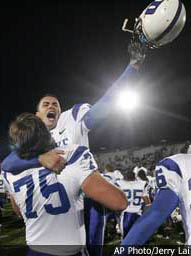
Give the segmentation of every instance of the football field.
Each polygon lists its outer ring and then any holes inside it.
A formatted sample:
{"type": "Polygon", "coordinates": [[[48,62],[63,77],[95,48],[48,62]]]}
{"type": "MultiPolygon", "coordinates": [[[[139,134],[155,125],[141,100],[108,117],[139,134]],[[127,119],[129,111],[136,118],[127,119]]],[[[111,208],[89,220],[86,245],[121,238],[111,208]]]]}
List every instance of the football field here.
{"type": "MultiPolygon", "coordinates": [[[[3,210],[3,223],[0,234],[0,239],[3,250],[0,254],[2,256],[22,256],[26,255],[25,238],[25,228],[23,220],[18,218],[13,211],[9,203],[6,203],[3,210]]],[[[162,245],[166,246],[182,245],[184,242],[184,233],[182,227],[182,222],[172,224],[171,226],[165,224],[161,226],[147,244],[148,245],[162,245]]],[[[116,231],[112,221],[107,224],[107,227],[105,237],[105,245],[103,251],[103,256],[111,255],[114,247],[120,245],[120,241],[121,237],[116,231]]]]}

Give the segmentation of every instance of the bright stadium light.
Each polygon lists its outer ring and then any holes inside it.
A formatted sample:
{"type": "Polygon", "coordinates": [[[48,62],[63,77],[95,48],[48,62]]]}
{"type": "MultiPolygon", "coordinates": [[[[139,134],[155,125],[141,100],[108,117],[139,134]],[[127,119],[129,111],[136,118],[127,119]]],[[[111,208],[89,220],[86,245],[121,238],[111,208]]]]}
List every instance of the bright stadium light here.
{"type": "Polygon", "coordinates": [[[128,90],[120,92],[118,97],[117,100],[117,106],[121,108],[121,109],[128,110],[133,110],[137,108],[139,106],[140,102],[139,96],[136,91],[131,90],[128,90]]]}

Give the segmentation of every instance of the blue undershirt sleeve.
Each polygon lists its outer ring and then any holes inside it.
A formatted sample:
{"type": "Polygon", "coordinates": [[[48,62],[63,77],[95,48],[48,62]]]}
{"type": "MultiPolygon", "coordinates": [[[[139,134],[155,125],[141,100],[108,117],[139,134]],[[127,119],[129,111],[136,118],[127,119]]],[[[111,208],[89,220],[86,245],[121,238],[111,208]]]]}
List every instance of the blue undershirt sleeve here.
{"type": "Polygon", "coordinates": [[[132,245],[137,246],[143,245],[151,236],[155,231],[169,216],[172,212],[177,206],[179,201],[178,197],[172,190],[168,189],[161,189],[156,197],[156,198],[149,209],[138,219],[122,242],[121,244],[124,246],[132,245]]]}
{"type": "Polygon", "coordinates": [[[39,162],[37,157],[29,160],[24,160],[19,158],[15,151],[12,151],[4,160],[2,163],[2,170],[8,172],[12,172],[10,173],[16,174],[30,168],[40,167],[42,165],[39,162]]]}
{"type": "Polygon", "coordinates": [[[97,101],[85,115],[83,119],[85,123],[87,128],[90,129],[94,128],[98,123],[108,115],[111,110],[112,103],[115,99],[115,97],[121,88],[122,88],[127,85],[127,82],[130,83],[131,79],[135,79],[138,78],[138,71],[133,66],[129,65],[128,65],[125,70],[122,74],[112,85],[107,91],[102,98],[97,101]]]}

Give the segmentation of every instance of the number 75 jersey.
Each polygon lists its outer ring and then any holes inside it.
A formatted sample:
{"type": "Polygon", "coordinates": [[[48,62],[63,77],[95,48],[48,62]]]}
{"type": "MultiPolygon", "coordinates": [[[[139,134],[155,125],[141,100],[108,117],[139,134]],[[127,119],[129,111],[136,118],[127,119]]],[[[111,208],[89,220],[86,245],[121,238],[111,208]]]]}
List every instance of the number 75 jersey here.
{"type": "Polygon", "coordinates": [[[156,186],[157,190],[168,188],[170,189],[178,196],[179,200],[180,209],[182,217],[186,238],[186,244],[191,245],[191,154],[179,154],[166,158],[159,162],[155,170],[156,180],[156,186]]]}
{"type": "MultiPolygon", "coordinates": [[[[85,232],[82,213],[79,212],[78,203],[81,192],[81,185],[85,179],[97,169],[97,165],[92,155],[87,148],[87,147],[74,145],[70,145],[63,148],[65,152],[64,156],[67,158],[67,165],[59,175],[56,174],[47,169],[41,168],[32,168],[24,171],[16,175],[4,172],[3,176],[7,187],[12,194],[21,212],[25,222],[26,228],[26,239],[28,245],[73,245],[80,246],[85,244],[85,232]]],[[[72,255],[77,252],[72,251],[67,254],[72,255]]],[[[48,251],[47,253],[56,254],[55,252],[48,251]]],[[[68,246],[68,250],[73,248],[68,246]]]]}

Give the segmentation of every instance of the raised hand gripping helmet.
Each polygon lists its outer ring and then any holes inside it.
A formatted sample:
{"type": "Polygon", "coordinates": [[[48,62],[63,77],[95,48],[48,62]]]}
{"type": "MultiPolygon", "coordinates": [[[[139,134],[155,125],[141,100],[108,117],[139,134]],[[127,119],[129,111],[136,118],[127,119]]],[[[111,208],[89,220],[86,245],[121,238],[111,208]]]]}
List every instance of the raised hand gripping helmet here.
{"type": "MultiPolygon", "coordinates": [[[[136,20],[135,22],[134,29],[133,33],[138,36],[140,41],[145,44],[150,48],[157,48],[161,46],[169,43],[173,41],[180,33],[184,27],[186,20],[186,12],[185,8],[183,4],[180,0],[156,0],[146,7],[146,8],[136,20]]],[[[130,31],[124,29],[126,25],[124,21],[123,30],[130,31]]],[[[129,20],[126,20],[126,24],[127,22],[129,20]]]]}

